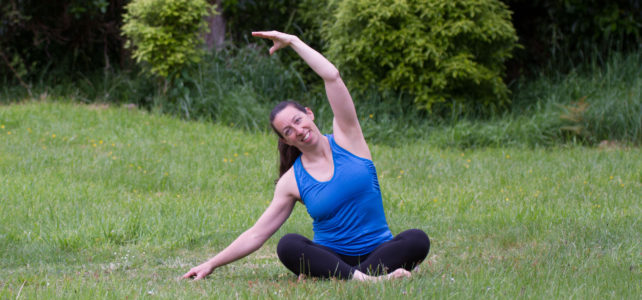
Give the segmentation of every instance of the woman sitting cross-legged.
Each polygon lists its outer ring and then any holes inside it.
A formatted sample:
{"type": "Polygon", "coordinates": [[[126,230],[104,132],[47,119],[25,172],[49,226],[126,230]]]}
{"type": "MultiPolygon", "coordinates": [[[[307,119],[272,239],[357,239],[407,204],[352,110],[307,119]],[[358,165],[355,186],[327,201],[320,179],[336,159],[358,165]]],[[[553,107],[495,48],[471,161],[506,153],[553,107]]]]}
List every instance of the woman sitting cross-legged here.
{"type": "Polygon", "coordinates": [[[269,51],[271,55],[280,48],[290,47],[323,79],[328,100],[334,114],[332,134],[323,135],[314,123],[314,114],[310,109],[292,101],[284,101],[277,105],[270,115],[270,122],[278,137],[278,146],[280,153],[280,177],[276,184],[273,200],[257,222],[222,251],[209,260],[189,270],[182,278],[201,279],[210,274],[214,269],[244,257],[257,250],[277,231],[290,215],[296,202],[302,202],[313,220],[314,240],[309,239],[299,234],[287,234],[278,242],[277,253],[282,263],[295,274],[324,278],[332,277],[342,279],[375,280],[410,276],[410,271],[424,260],[429,252],[430,244],[428,236],[422,230],[410,229],[393,236],[388,226],[384,212],[379,184],[371,153],[363,135],[352,99],[335,66],[319,53],[295,36],[275,31],[264,32],[252,32],[253,36],[272,40],[274,44],[269,51]]]}

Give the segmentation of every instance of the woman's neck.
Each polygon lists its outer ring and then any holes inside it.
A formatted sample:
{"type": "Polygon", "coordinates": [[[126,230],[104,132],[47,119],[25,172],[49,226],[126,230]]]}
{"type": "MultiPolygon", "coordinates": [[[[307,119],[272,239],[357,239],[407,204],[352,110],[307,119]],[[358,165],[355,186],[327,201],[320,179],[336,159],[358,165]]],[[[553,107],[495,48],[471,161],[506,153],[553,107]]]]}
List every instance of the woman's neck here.
{"type": "Polygon", "coordinates": [[[318,143],[307,149],[300,149],[302,153],[302,158],[307,162],[315,164],[321,162],[325,161],[330,162],[332,161],[332,151],[327,137],[323,136],[318,143]]]}

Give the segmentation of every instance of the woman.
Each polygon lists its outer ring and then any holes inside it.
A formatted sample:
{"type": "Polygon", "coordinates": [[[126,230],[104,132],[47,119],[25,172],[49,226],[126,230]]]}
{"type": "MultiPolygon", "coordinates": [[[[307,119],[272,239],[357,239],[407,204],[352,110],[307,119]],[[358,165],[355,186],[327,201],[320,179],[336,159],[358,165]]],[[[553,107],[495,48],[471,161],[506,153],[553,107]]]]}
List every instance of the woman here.
{"type": "Polygon", "coordinates": [[[281,154],[280,177],[277,182],[272,202],[256,223],[217,255],[186,273],[183,278],[201,279],[207,276],[216,268],[244,257],[257,250],[274,234],[290,215],[296,202],[302,201],[314,221],[314,242],[298,234],[287,234],[278,242],[277,253],[283,264],[300,278],[304,275],[323,278],[330,277],[366,281],[410,276],[410,271],[427,256],[430,244],[428,237],[423,231],[412,229],[393,237],[386,222],[376,173],[369,148],[363,136],[352,99],[335,66],[319,53],[308,46],[295,36],[275,31],[265,32],[252,32],[253,36],[272,40],[274,44],[269,51],[270,55],[282,48],[289,46],[324,80],[327,96],[334,114],[333,135],[323,135],[315,125],[312,110],[292,101],[285,101],[276,106],[270,116],[271,125],[279,137],[279,150],[281,154]]]}

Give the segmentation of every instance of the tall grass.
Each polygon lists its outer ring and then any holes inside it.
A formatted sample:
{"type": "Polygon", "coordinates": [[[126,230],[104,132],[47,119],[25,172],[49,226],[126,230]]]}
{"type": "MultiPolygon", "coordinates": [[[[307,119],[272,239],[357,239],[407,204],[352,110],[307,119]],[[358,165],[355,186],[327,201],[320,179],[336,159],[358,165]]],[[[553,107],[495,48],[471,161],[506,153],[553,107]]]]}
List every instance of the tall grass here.
{"type": "MultiPolygon", "coordinates": [[[[503,114],[483,117],[455,111],[450,115],[437,115],[418,110],[404,93],[381,92],[374,88],[366,90],[351,90],[367,137],[373,142],[399,145],[416,140],[425,140],[437,146],[465,148],[508,145],[523,147],[549,146],[568,143],[594,145],[606,140],[613,143],[639,145],[642,141],[642,51],[625,54],[615,53],[607,58],[596,57],[576,67],[569,73],[550,71],[531,78],[523,78],[513,84],[512,108],[503,114]]],[[[32,86],[34,97],[72,99],[83,102],[129,103],[189,119],[214,121],[228,126],[256,131],[268,131],[267,116],[274,104],[286,99],[295,99],[312,108],[317,116],[317,122],[324,132],[330,131],[332,114],[325,98],[322,81],[300,73],[301,67],[295,64],[285,65],[278,56],[268,57],[265,49],[251,45],[239,48],[231,46],[223,50],[210,53],[202,63],[184,72],[173,88],[163,93],[160,85],[152,79],[137,76],[134,71],[102,71],[85,76],[79,73],[71,79],[47,76],[46,71],[32,86]]],[[[10,102],[27,98],[27,94],[20,86],[5,82],[0,90],[0,102],[10,102]]]]}

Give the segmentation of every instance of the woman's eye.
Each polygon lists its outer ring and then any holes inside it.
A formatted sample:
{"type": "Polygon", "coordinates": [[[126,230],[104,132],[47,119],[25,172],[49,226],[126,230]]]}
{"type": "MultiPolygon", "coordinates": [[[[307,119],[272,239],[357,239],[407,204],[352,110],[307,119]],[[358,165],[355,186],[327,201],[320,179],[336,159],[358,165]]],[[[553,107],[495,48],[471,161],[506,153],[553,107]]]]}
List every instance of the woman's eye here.
{"type": "Polygon", "coordinates": [[[296,118],[295,120],[295,124],[299,124],[301,119],[302,118],[296,118]]]}

